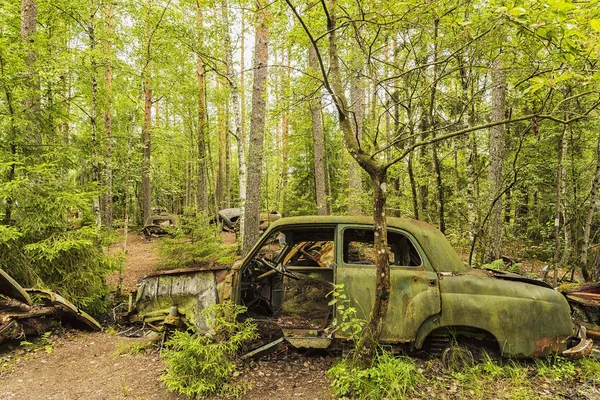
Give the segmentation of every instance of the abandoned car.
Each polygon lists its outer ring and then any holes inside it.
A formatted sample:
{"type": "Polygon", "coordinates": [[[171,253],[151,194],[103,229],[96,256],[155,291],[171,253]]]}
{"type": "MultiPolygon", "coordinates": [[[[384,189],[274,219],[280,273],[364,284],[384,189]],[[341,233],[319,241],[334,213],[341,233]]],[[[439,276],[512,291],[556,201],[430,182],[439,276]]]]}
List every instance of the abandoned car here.
{"type": "MultiPolygon", "coordinates": [[[[207,269],[189,269],[158,273],[143,279],[136,293],[132,295],[129,312],[123,317],[153,325],[163,324],[177,326],[185,322],[199,329],[205,328],[198,311],[213,303],[230,300],[248,307],[248,315],[260,322],[268,322],[277,326],[281,335],[293,346],[326,348],[336,339],[348,339],[348,334],[333,327],[338,309],[330,304],[333,284],[343,284],[343,290],[360,317],[367,320],[376,295],[372,219],[367,217],[336,216],[283,218],[273,223],[246,257],[229,268],[212,266],[207,269]]],[[[564,296],[544,283],[515,274],[473,269],[465,265],[442,233],[425,222],[388,217],[388,250],[391,273],[391,296],[381,342],[414,350],[433,348],[443,349],[457,336],[490,344],[504,357],[536,357],[559,353],[575,358],[590,354],[593,342],[586,337],[586,329],[572,323],[570,306],[564,296]]]]}
{"type": "Polygon", "coordinates": [[[168,228],[174,227],[176,225],[176,221],[175,217],[167,214],[157,214],[149,217],[146,221],[144,228],[142,229],[142,233],[146,239],[150,239],[154,237],[160,237],[164,236],[169,235],[168,228]]]}
{"type": "MultiPolygon", "coordinates": [[[[241,214],[241,208],[226,208],[218,211],[217,216],[210,221],[213,223],[219,223],[224,231],[239,231],[240,218],[241,214]]],[[[276,211],[272,211],[268,213],[260,213],[259,226],[261,232],[266,230],[270,224],[282,217],[280,213],[276,211]]]]}

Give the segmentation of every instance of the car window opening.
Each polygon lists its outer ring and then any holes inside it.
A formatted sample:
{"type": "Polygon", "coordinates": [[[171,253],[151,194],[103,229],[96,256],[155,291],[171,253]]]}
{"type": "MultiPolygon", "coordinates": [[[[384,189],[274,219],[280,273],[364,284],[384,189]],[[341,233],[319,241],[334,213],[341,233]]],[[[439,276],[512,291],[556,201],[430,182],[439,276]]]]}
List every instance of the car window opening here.
{"type": "Polygon", "coordinates": [[[335,228],[319,227],[321,228],[301,228],[274,232],[270,235],[256,254],[247,264],[242,273],[241,297],[243,304],[247,306],[249,315],[259,319],[266,317],[273,320],[282,328],[305,329],[323,329],[330,324],[331,312],[327,295],[333,288],[335,259],[334,244],[335,228]]]}
{"type": "MultiPolygon", "coordinates": [[[[344,263],[349,264],[376,265],[376,253],[374,247],[374,234],[372,229],[344,229],[343,254],[344,263]]],[[[403,234],[392,231],[388,231],[388,256],[390,265],[395,266],[414,267],[421,266],[422,262],[418,252],[411,240],[403,234]]]]}

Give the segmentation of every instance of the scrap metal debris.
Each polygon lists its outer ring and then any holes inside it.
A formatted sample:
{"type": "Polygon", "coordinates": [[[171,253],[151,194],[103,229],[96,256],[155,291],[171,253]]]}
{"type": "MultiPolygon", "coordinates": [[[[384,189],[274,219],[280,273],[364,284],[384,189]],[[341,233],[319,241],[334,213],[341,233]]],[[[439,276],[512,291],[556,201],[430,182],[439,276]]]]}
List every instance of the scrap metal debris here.
{"type": "Polygon", "coordinates": [[[154,237],[160,237],[164,236],[169,235],[168,228],[174,227],[176,224],[176,220],[173,216],[165,214],[160,214],[158,215],[153,215],[148,218],[144,227],[142,231],[146,239],[150,239],[154,237]]]}
{"type": "Polygon", "coordinates": [[[36,289],[24,289],[9,275],[0,268],[0,343],[7,340],[23,338],[29,336],[37,336],[47,331],[53,321],[59,321],[77,328],[95,331],[101,330],[100,324],[94,319],[61,296],[51,291],[36,289]]]}

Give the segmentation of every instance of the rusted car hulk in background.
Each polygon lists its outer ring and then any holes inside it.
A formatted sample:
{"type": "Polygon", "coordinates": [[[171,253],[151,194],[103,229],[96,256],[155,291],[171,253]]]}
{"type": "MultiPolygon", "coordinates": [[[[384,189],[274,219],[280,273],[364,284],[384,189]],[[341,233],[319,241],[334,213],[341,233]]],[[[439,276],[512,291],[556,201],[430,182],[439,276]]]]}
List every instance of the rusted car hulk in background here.
{"type": "MultiPolygon", "coordinates": [[[[273,223],[246,257],[228,268],[205,270],[181,270],[144,279],[127,316],[142,321],[150,318],[155,323],[172,322],[175,315],[202,330],[202,324],[196,318],[198,310],[213,302],[230,300],[248,307],[248,314],[262,323],[268,322],[277,326],[287,341],[298,347],[327,347],[335,339],[347,339],[348,335],[332,326],[337,311],[329,302],[328,294],[335,284],[343,284],[345,293],[358,311],[358,317],[367,319],[376,295],[372,218],[348,217],[303,217],[283,218],[273,223]]],[[[585,334],[585,329],[573,324],[569,305],[565,297],[542,282],[514,274],[474,269],[465,266],[442,233],[432,226],[419,221],[388,217],[388,240],[391,271],[391,299],[381,341],[415,350],[427,347],[443,349],[455,337],[467,337],[471,341],[490,343],[505,357],[535,357],[558,353],[574,358],[589,354],[592,344],[585,334]]]]}

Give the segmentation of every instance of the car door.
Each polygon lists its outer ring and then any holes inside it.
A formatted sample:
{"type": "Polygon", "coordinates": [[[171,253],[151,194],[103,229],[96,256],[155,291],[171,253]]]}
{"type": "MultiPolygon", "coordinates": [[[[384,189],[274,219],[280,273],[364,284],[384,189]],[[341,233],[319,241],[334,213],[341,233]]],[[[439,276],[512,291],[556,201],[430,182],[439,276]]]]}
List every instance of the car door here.
{"type": "MultiPolygon", "coordinates": [[[[441,311],[440,294],[438,278],[419,245],[409,233],[388,227],[388,241],[391,276],[391,294],[388,311],[380,340],[386,342],[408,342],[413,341],[419,328],[423,322],[441,311]]],[[[358,225],[344,225],[339,227],[337,234],[336,249],[337,270],[335,275],[337,284],[344,284],[345,293],[354,303],[359,317],[368,320],[376,295],[375,284],[375,254],[373,250],[373,227],[358,225]]],[[[343,332],[336,332],[336,337],[344,337],[343,332]]]]}

